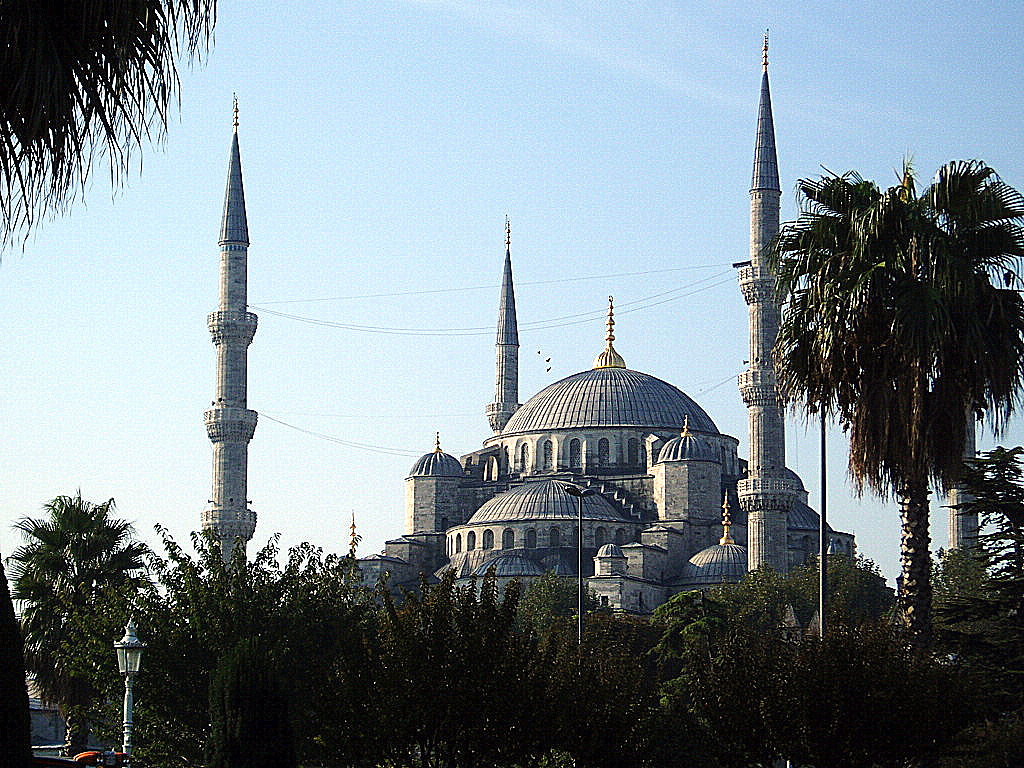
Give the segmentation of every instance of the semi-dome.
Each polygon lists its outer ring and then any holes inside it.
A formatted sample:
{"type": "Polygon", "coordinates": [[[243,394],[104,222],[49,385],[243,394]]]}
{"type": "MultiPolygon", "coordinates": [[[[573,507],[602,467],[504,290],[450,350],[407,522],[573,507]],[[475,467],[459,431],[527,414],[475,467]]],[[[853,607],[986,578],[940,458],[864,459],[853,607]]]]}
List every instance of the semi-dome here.
{"type": "Polygon", "coordinates": [[[720,463],[718,452],[708,441],[691,433],[689,427],[689,418],[684,421],[684,428],[681,435],[671,439],[663,445],[658,456],[658,462],[690,460],[720,463]]]}
{"type": "Polygon", "coordinates": [[[733,543],[720,544],[705,548],[692,557],[684,570],[680,581],[686,585],[697,586],[739,582],[747,572],[748,564],[747,547],[733,543]]]}
{"type": "Polygon", "coordinates": [[[550,385],[531,398],[515,412],[502,431],[503,436],[517,433],[585,428],[633,427],[654,430],[681,430],[688,416],[692,429],[718,435],[718,429],[707,414],[694,400],[672,385],[651,375],[625,368],[606,367],[579,372],[550,385]]]}
{"type": "Polygon", "coordinates": [[[484,562],[473,571],[474,576],[486,576],[493,567],[495,577],[532,577],[544,575],[544,568],[537,562],[517,553],[505,553],[484,562]]]}
{"type": "Polygon", "coordinates": [[[413,477],[429,476],[434,477],[462,477],[464,473],[463,468],[459,460],[455,457],[442,451],[438,434],[435,443],[435,449],[431,452],[422,456],[412,467],[408,476],[413,477]]]}
{"type": "MultiPolygon", "coordinates": [[[[789,529],[801,531],[818,531],[820,524],[820,518],[819,514],[806,504],[796,499],[787,512],[787,525],[789,529]]],[[[832,526],[826,525],[829,532],[833,531],[832,526]]]]}
{"type": "MultiPolygon", "coordinates": [[[[551,520],[576,520],[578,516],[578,499],[566,493],[564,484],[551,480],[544,480],[520,485],[496,496],[485,503],[473,514],[467,525],[495,523],[536,519],[551,520]]],[[[583,496],[583,518],[589,520],[629,522],[606,498],[599,494],[583,496]]]]}

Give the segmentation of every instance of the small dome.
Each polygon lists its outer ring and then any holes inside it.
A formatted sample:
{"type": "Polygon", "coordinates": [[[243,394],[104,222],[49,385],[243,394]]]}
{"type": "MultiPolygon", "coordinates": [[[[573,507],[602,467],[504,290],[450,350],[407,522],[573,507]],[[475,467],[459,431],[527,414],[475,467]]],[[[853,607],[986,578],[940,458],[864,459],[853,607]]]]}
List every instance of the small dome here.
{"type": "MultiPolygon", "coordinates": [[[[498,495],[485,502],[472,516],[466,525],[472,525],[529,520],[576,520],[578,516],[578,500],[564,491],[564,485],[551,479],[537,482],[528,482],[498,495]]],[[[600,494],[584,496],[583,519],[620,522],[630,522],[609,501],[600,494]]]]}
{"type": "Polygon", "coordinates": [[[662,447],[658,457],[658,463],[671,461],[694,460],[721,463],[718,452],[708,441],[691,433],[689,426],[689,419],[688,415],[685,419],[684,427],[681,435],[667,441],[662,447]]]}
{"type": "MultiPolygon", "coordinates": [[[[806,504],[796,500],[787,513],[787,526],[790,530],[801,531],[810,531],[817,532],[820,525],[820,518],[819,514],[806,504]]],[[[828,531],[833,531],[832,526],[827,526],[828,531]]]]}
{"type": "Polygon", "coordinates": [[[490,559],[478,566],[472,573],[476,576],[486,576],[493,567],[496,577],[533,577],[543,575],[544,571],[543,567],[535,561],[530,559],[519,553],[509,552],[490,559]]]}
{"type": "Polygon", "coordinates": [[[608,543],[599,548],[595,557],[602,558],[608,557],[613,558],[626,558],[621,548],[617,545],[613,543],[608,543]]]}
{"type": "Polygon", "coordinates": [[[741,545],[731,543],[713,545],[699,552],[691,558],[682,575],[681,583],[697,586],[739,582],[747,572],[748,566],[747,548],[741,545]]]}
{"type": "Polygon", "coordinates": [[[464,473],[463,468],[458,459],[438,449],[423,456],[414,464],[409,473],[409,477],[420,477],[424,476],[439,477],[462,477],[464,473]]]}

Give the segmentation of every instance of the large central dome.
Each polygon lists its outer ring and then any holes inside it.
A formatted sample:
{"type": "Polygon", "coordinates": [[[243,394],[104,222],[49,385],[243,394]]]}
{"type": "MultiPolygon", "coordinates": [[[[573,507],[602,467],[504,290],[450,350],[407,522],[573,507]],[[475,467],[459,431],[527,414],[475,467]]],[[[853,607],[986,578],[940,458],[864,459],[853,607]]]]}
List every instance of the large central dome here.
{"type": "Polygon", "coordinates": [[[681,430],[687,416],[692,430],[718,434],[718,429],[703,409],[687,395],[669,383],[644,373],[620,367],[604,367],[580,372],[549,385],[517,410],[501,432],[503,436],[517,433],[585,428],[630,427],[655,430],[681,430]]]}

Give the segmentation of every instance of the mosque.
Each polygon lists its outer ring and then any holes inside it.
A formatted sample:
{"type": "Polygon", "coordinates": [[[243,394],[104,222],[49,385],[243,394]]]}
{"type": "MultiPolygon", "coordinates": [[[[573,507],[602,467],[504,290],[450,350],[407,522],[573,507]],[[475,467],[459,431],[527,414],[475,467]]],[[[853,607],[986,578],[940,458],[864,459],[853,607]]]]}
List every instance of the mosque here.
{"type": "MultiPolygon", "coordinates": [[[[785,465],[785,420],[770,360],[780,318],[772,274],[761,253],[779,229],[780,188],[769,83],[766,39],[752,174],[750,260],[737,264],[740,288],[749,311],[750,366],[738,378],[749,419],[749,457],[740,459],[738,438],[721,433],[712,418],[692,397],[654,375],[631,369],[614,343],[614,303],[609,296],[606,339],[591,368],[558,380],[520,404],[518,381],[519,340],[508,222],[497,324],[495,397],[485,408],[491,432],[480,449],[457,458],[444,451],[439,442],[413,465],[406,480],[405,534],[386,542],[385,552],[358,560],[363,580],[371,585],[388,572],[391,585],[417,585],[422,574],[432,577],[453,569],[460,584],[493,572],[501,586],[516,578],[525,585],[548,571],[571,578],[581,572],[602,605],[631,612],[648,613],[676,593],[739,580],[747,571],[766,565],[785,573],[818,551],[819,515],[811,508],[801,479],[785,465]]],[[[203,515],[203,527],[217,532],[226,553],[251,539],[257,519],[247,500],[247,448],[257,425],[257,413],[246,406],[246,355],[258,325],[246,302],[246,256],[249,243],[238,145],[237,111],[221,231],[221,304],[208,320],[218,359],[217,397],[204,417],[214,451],[212,500],[203,515]]],[[[832,550],[852,555],[856,549],[853,534],[828,529],[832,550]]]]}

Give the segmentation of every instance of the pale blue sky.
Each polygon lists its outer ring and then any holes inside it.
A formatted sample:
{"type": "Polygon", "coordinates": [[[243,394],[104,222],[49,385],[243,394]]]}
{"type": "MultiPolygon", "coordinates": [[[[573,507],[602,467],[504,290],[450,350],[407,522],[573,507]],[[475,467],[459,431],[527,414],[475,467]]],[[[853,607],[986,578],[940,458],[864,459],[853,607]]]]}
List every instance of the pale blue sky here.
{"type": "MultiPolygon", "coordinates": [[[[142,168],[113,199],[101,169],[82,206],[40,228],[23,253],[5,254],[0,269],[0,436],[0,553],[19,543],[8,524],[77,487],[96,501],[112,496],[149,542],[156,522],[186,540],[209,496],[211,450],[201,416],[214,394],[214,353],[204,319],[217,305],[217,236],[230,136],[232,91],[241,99],[241,143],[250,227],[250,299],[261,319],[250,353],[250,406],[264,414],[250,449],[250,497],[258,514],[257,543],[280,531],[285,546],[307,539],[337,552],[346,549],[349,515],[355,510],[366,555],[402,532],[405,472],[440,429],[445,450],[457,454],[476,449],[489,433],[483,407],[493,396],[493,336],[506,213],[510,216],[521,328],[521,394],[525,398],[555,379],[588,367],[602,345],[604,305],[612,292],[620,306],[616,345],[630,366],[668,380],[697,399],[746,456],[746,415],[733,380],[747,356],[746,310],[729,264],[748,258],[748,200],[763,28],[772,29],[771,73],[785,219],[795,215],[793,187],[798,177],[853,168],[888,185],[908,153],[925,178],[947,159],[982,158],[1023,188],[1021,84],[1024,73],[1024,23],[1014,3],[893,3],[473,2],[465,1],[262,5],[222,2],[215,44],[204,65],[184,73],[181,110],[162,149],[144,151],[142,168]],[[264,310],[351,325],[438,331],[433,335],[377,333],[298,322],[264,310]],[[271,419],[339,439],[395,450],[382,454],[304,434],[271,419]],[[580,313],[594,319],[571,325],[540,322],[580,313]]],[[[831,438],[830,520],[857,535],[861,550],[894,576],[899,558],[896,508],[870,497],[856,502],[844,484],[845,443],[831,438]]],[[[790,420],[788,457],[818,503],[817,436],[790,420]]],[[[946,543],[945,509],[933,514],[936,547],[946,543]]],[[[1024,441],[1018,421],[1003,442],[1024,441]]]]}

